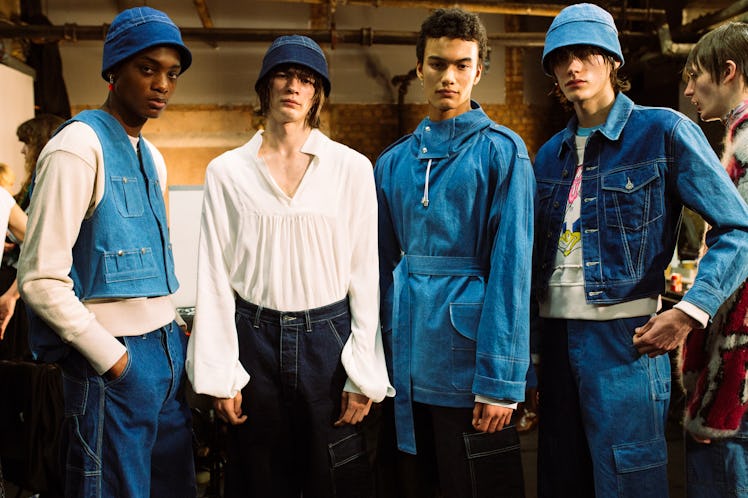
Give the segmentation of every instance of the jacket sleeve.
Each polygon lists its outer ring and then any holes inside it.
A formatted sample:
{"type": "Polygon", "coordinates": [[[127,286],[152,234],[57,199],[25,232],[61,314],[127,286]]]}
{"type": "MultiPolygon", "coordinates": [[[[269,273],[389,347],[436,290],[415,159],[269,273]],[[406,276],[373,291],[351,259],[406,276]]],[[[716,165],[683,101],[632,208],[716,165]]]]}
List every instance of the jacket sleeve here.
{"type": "Polygon", "coordinates": [[[486,286],[484,303],[477,334],[476,369],[473,382],[473,392],[478,395],[497,399],[519,401],[524,399],[526,374],[530,358],[529,347],[529,324],[530,288],[535,182],[529,158],[524,144],[516,137],[512,144],[497,148],[494,161],[498,161],[499,177],[490,212],[490,226],[495,232],[490,259],[490,271],[486,286]]]}
{"type": "Polygon", "coordinates": [[[389,168],[386,160],[380,157],[374,170],[378,205],[379,275],[379,282],[381,299],[380,312],[380,320],[383,333],[387,333],[392,330],[393,294],[393,272],[401,258],[401,248],[396,236],[390,208],[387,196],[387,185],[389,178],[389,168]]]}
{"type": "Polygon", "coordinates": [[[209,165],[206,174],[198,253],[196,312],[187,351],[186,370],[196,392],[222,398],[232,398],[249,382],[249,376],[239,361],[239,351],[235,320],[235,308],[234,293],[230,281],[230,274],[224,251],[230,253],[233,246],[226,191],[215,170],[209,165]]]}
{"type": "Polygon", "coordinates": [[[675,156],[675,177],[676,187],[683,203],[702,216],[711,226],[706,238],[708,249],[699,264],[699,270],[693,286],[685,295],[683,299],[713,316],[717,309],[748,276],[748,208],[697,125],[684,117],[675,127],[672,145],[675,156]]]}

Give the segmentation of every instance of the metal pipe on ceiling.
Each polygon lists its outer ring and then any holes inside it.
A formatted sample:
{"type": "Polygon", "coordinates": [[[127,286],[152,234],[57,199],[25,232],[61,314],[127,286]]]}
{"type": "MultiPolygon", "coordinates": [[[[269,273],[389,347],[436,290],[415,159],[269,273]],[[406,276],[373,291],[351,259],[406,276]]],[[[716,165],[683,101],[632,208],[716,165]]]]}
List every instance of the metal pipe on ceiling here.
{"type": "MultiPolygon", "coordinates": [[[[293,34],[306,35],[320,43],[330,43],[334,40],[336,44],[345,43],[367,46],[376,45],[415,45],[419,33],[404,31],[379,31],[371,28],[330,30],[326,29],[309,30],[224,28],[212,28],[182,27],[181,30],[183,38],[188,41],[200,41],[212,44],[220,42],[270,42],[279,36],[293,34]]],[[[76,24],[69,24],[53,26],[35,25],[17,25],[0,23],[0,38],[23,38],[47,42],[66,41],[73,42],[91,40],[103,40],[109,25],[93,26],[80,26],[76,24]]],[[[488,36],[490,43],[497,46],[520,47],[543,47],[545,32],[524,32],[522,33],[495,33],[488,36]]],[[[622,32],[621,37],[625,39],[654,37],[654,33],[634,32],[622,32]]]]}
{"type": "Polygon", "coordinates": [[[686,34],[697,34],[710,28],[717,25],[748,12],[748,0],[738,0],[725,8],[697,18],[687,24],[683,25],[680,29],[681,35],[686,34]]]}
{"type": "MultiPolygon", "coordinates": [[[[446,8],[457,6],[466,10],[481,13],[546,17],[554,17],[569,4],[548,4],[521,2],[481,2],[477,1],[467,2],[457,2],[445,0],[334,0],[337,7],[349,5],[376,7],[423,8],[427,9],[446,8]]],[[[666,12],[664,9],[646,8],[623,8],[611,7],[609,10],[614,17],[621,15],[625,9],[626,20],[635,21],[649,21],[665,17],[666,12]]],[[[332,0],[273,0],[280,3],[325,4],[329,4],[332,0]]]]}

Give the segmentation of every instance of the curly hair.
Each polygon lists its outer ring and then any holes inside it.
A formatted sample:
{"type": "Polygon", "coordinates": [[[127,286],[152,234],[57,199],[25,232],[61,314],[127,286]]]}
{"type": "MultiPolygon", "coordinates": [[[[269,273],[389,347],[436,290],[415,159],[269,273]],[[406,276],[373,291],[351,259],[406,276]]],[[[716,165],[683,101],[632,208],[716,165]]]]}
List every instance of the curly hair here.
{"type": "Polygon", "coordinates": [[[416,46],[417,61],[422,64],[427,39],[432,38],[436,39],[444,37],[476,42],[479,50],[479,61],[484,61],[487,54],[488,44],[486,31],[477,14],[472,13],[458,8],[450,8],[446,9],[437,9],[422,23],[416,46]]]}

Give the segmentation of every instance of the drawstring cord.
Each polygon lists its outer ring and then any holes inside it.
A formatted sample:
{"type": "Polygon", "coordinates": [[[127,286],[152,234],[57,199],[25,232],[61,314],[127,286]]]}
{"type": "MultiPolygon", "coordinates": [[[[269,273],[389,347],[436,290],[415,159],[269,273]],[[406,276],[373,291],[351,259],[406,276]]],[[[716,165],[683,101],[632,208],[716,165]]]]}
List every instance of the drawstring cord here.
{"type": "Polygon", "coordinates": [[[428,163],[425,177],[424,192],[421,202],[424,207],[428,207],[429,203],[429,182],[430,172],[432,161],[432,159],[429,159],[428,163]]]}

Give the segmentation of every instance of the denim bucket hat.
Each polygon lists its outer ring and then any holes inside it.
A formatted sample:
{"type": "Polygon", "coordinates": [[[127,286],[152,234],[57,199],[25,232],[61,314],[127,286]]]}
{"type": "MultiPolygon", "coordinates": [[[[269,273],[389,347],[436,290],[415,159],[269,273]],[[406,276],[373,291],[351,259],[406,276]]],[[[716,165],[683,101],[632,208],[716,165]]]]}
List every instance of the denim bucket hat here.
{"type": "Polygon", "coordinates": [[[305,36],[296,35],[281,36],[274,40],[268,49],[263,59],[261,70],[255,84],[256,92],[260,82],[273,68],[283,64],[297,64],[308,68],[314,71],[322,77],[325,96],[329,96],[331,86],[328,73],[327,61],[321,48],[314,40],[305,36]]]}
{"type": "Polygon", "coordinates": [[[102,77],[107,80],[107,73],[118,64],[143,50],[157,46],[165,45],[174,47],[180,53],[181,72],[187,71],[192,61],[192,55],[188,48],[184,45],[179,28],[174,23],[164,12],[148,7],[136,7],[123,11],[115,17],[108,29],[104,44],[102,67],[102,77]]]}
{"type": "Polygon", "coordinates": [[[617,59],[623,65],[624,59],[618,37],[618,32],[613,18],[610,13],[598,6],[587,3],[581,3],[566,7],[556,16],[546,34],[542,60],[543,69],[547,75],[552,75],[552,69],[547,66],[547,57],[554,50],[562,47],[574,45],[589,45],[601,48],[617,59]]]}

